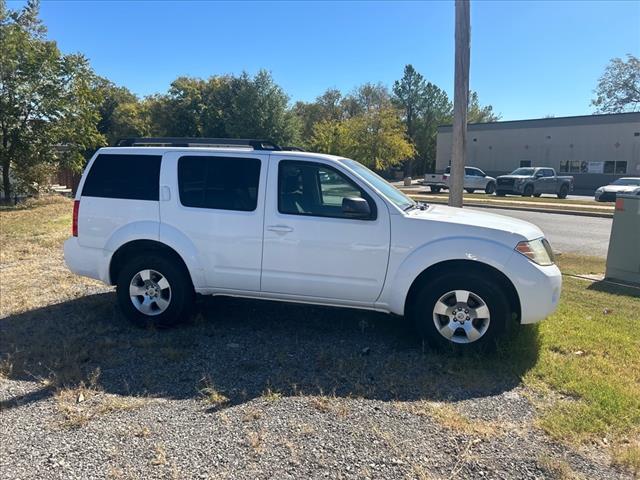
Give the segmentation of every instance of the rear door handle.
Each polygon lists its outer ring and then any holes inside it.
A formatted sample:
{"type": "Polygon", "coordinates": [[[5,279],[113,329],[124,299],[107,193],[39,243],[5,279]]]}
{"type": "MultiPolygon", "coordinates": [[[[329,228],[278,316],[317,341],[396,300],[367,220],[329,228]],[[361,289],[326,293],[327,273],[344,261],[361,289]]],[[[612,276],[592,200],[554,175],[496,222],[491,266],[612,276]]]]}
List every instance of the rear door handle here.
{"type": "Polygon", "coordinates": [[[267,230],[275,232],[284,233],[292,232],[294,228],[284,225],[270,225],[272,226],[267,226],[267,230]]]}

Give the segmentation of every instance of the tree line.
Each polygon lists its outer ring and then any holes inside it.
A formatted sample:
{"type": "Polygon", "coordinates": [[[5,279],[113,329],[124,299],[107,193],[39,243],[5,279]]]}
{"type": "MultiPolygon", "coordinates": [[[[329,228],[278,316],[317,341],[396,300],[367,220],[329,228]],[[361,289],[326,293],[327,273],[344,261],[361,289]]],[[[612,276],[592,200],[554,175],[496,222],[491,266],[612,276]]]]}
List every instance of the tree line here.
{"type": "MultiPolygon", "coordinates": [[[[216,75],[209,78],[178,77],[172,82],[167,92],[140,98],[127,89],[95,74],[86,58],[80,54],[62,54],[54,41],[46,39],[46,29],[39,17],[39,0],[31,0],[21,9],[11,10],[0,0],[0,166],[3,180],[1,187],[5,200],[17,191],[26,192],[38,188],[52,172],[62,167],[79,172],[98,147],[111,145],[119,138],[142,136],[245,138],[265,138],[279,144],[350,157],[380,172],[400,167],[405,175],[419,174],[434,169],[438,125],[452,122],[452,103],[445,91],[429,81],[411,65],[406,65],[402,76],[389,87],[380,83],[366,83],[346,93],[331,87],[311,102],[293,102],[266,69],[252,75],[216,75]]],[[[500,118],[489,105],[481,105],[477,92],[469,92],[469,122],[492,122],[500,118]]],[[[618,78],[610,71],[596,106],[606,109],[618,78]]]]}

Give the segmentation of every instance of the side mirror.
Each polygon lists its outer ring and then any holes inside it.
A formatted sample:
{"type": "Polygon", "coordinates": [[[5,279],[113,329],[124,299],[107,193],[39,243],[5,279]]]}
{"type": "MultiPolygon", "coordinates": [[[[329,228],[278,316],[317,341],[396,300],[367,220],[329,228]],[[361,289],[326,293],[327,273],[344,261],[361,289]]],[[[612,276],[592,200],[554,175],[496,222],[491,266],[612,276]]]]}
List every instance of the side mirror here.
{"type": "Polygon", "coordinates": [[[540,178],[544,176],[542,172],[539,172],[535,174],[535,178],[540,178]]]}
{"type": "Polygon", "coordinates": [[[369,204],[366,199],[358,197],[345,197],[342,201],[342,212],[346,218],[363,219],[369,218],[371,215],[371,210],[369,204]]]}

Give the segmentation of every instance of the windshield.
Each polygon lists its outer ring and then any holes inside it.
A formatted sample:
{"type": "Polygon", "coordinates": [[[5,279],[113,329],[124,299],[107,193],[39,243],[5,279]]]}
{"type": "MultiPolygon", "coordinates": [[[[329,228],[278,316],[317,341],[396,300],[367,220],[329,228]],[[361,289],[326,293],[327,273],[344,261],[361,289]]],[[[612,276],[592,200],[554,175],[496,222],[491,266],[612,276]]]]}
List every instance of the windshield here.
{"type": "Polygon", "coordinates": [[[348,159],[344,159],[343,162],[351,168],[366,181],[386,197],[390,201],[403,210],[416,205],[416,202],[394,187],[381,177],[363,165],[356,161],[348,159]]]}
{"type": "Polygon", "coordinates": [[[611,183],[612,185],[633,186],[640,186],[640,178],[623,178],[615,180],[611,183]]]}
{"type": "Polygon", "coordinates": [[[532,168],[519,168],[515,170],[510,174],[513,175],[532,176],[534,173],[534,169],[532,168]]]}

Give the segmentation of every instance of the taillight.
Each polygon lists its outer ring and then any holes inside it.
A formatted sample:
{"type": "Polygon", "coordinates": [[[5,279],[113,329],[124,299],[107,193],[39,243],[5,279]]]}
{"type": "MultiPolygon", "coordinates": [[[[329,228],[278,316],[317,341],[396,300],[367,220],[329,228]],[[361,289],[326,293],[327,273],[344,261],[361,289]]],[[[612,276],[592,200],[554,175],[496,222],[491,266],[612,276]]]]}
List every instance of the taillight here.
{"type": "Polygon", "coordinates": [[[77,237],[78,235],[78,215],[79,213],[80,201],[75,199],[73,207],[72,226],[72,236],[77,237]]]}

